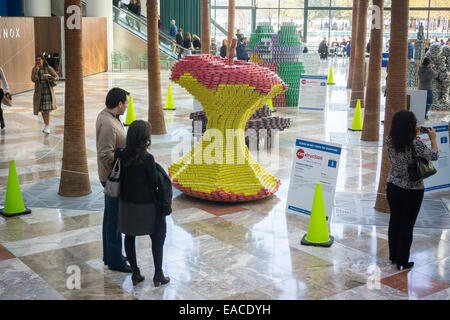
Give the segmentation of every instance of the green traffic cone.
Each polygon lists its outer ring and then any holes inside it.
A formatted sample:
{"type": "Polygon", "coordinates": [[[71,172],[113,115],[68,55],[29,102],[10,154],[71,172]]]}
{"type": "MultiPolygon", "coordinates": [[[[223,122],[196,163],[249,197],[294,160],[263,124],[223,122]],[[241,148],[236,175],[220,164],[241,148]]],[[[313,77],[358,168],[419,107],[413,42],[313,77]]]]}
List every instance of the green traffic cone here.
{"type": "Polygon", "coordinates": [[[31,213],[30,209],[25,208],[20,188],[20,186],[17,174],[14,160],[11,160],[9,170],[5,203],[5,207],[2,209],[0,209],[0,214],[1,214],[7,217],[12,217],[18,215],[31,213]]]}
{"type": "Polygon", "coordinates": [[[169,82],[169,85],[166,99],[165,106],[163,109],[164,110],[176,110],[173,99],[172,92],[171,84],[169,82]]]}
{"type": "Polygon", "coordinates": [[[301,241],[302,245],[318,246],[325,247],[329,247],[333,244],[334,240],[334,236],[329,236],[328,231],[325,209],[321,184],[317,182],[316,186],[309,224],[308,231],[304,236],[301,241]]]}
{"type": "Polygon", "coordinates": [[[328,78],[327,85],[335,85],[335,83],[333,77],[333,72],[332,65],[330,65],[329,73],[328,78]]]}
{"type": "Polygon", "coordinates": [[[129,99],[129,101],[127,111],[126,119],[124,125],[127,126],[132,125],[130,124],[136,120],[134,109],[132,96],[130,94],[129,99]]]}
{"type": "Polygon", "coordinates": [[[359,99],[357,101],[357,105],[356,107],[353,121],[352,126],[349,130],[354,131],[362,131],[363,121],[362,123],[361,107],[361,103],[359,99]]]}

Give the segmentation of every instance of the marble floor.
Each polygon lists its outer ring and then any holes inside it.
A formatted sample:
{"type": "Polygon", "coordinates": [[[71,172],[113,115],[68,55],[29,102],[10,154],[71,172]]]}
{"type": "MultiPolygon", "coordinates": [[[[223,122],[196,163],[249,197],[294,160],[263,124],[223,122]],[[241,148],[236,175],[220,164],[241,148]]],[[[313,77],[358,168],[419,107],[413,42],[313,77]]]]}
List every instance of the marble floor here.
{"type": "MultiPolygon", "coordinates": [[[[278,192],[272,197],[256,201],[231,204],[219,204],[191,198],[175,190],[172,215],[167,218],[167,235],[164,251],[164,272],[171,277],[170,285],[155,288],[151,280],[154,271],[148,236],[137,238],[138,263],[147,280],[133,288],[130,275],[108,270],[102,265],[102,245],[103,193],[97,177],[95,134],[95,118],[103,107],[107,90],[116,85],[132,92],[136,117],[144,120],[147,116],[147,72],[135,70],[121,73],[104,73],[84,78],[87,153],[92,189],[91,195],[78,198],[64,198],[57,195],[61,165],[64,125],[63,121],[64,81],[55,88],[59,109],[52,113],[51,135],[41,133],[43,126],[42,119],[32,115],[32,91],[14,96],[14,107],[4,107],[7,128],[0,132],[0,206],[4,202],[10,160],[15,160],[25,204],[33,210],[31,215],[9,218],[0,217],[0,299],[191,299],[195,300],[218,299],[333,299],[405,300],[409,299],[448,300],[450,296],[450,191],[427,195],[415,229],[410,259],[416,262],[413,270],[399,271],[388,261],[387,227],[389,216],[373,210],[373,202],[376,196],[381,157],[381,143],[360,142],[358,133],[352,133],[347,130],[353,118],[353,110],[348,109],[349,91],[345,89],[347,61],[338,59],[333,62],[335,86],[328,87],[328,104],[324,112],[299,111],[295,109],[278,108],[275,115],[292,118],[291,128],[279,133],[279,143],[269,157],[262,149],[256,156],[282,183],[278,192]],[[287,214],[285,210],[295,139],[300,136],[341,143],[343,150],[336,189],[335,207],[328,227],[336,242],[329,248],[306,247],[299,244],[308,227],[308,216],[287,214]],[[74,268],[80,271],[81,289],[73,289],[69,281],[74,268]]],[[[172,84],[176,111],[164,111],[168,134],[152,137],[151,153],[165,169],[179,156],[181,138],[191,136],[189,114],[193,109],[193,98],[178,85],[172,84]]],[[[450,112],[431,112],[431,121],[449,121],[450,112]]],[[[165,98],[169,82],[169,72],[162,70],[162,89],[165,98]]],[[[320,73],[328,74],[328,63],[320,66],[320,73]]]]}

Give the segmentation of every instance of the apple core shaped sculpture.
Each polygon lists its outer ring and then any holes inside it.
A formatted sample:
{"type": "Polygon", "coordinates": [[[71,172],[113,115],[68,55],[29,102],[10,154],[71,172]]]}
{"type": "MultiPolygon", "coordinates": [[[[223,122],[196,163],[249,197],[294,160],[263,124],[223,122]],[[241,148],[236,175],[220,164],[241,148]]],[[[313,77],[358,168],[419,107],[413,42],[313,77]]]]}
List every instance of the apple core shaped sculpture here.
{"type": "Polygon", "coordinates": [[[179,60],[172,68],[171,80],[183,87],[201,103],[208,118],[208,122],[205,134],[200,140],[196,142],[192,150],[169,166],[169,171],[174,187],[191,196],[216,201],[231,202],[253,200],[263,198],[273,194],[277,191],[280,185],[280,181],[259,164],[250,153],[245,143],[245,128],[247,121],[255,111],[263,106],[267,100],[289,89],[278,76],[267,68],[261,67],[256,64],[242,61],[237,61],[232,65],[227,64],[227,59],[210,55],[191,55],[179,60]]]}

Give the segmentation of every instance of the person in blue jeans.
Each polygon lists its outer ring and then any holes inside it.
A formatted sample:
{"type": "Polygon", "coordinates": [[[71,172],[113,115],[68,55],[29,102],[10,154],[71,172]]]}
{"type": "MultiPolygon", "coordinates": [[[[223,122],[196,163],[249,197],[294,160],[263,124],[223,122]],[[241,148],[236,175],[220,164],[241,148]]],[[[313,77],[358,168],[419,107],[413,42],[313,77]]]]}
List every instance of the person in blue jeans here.
{"type": "Polygon", "coordinates": [[[428,119],[428,114],[431,107],[433,103],[433,99],[432,82],[439,74],[432,68],[431,61],[428,57],[425,57],[418,71],[419,83],[418,90],[427,90],[427,97],[426,106],[425,119],[429,120],[428,119]]]}
{"type": "MultiPolygon", "coordinates": [[[[96,122],[96,137],[97,159],[99,178],[104,187],[113,166],[115,150],[118,148],[123,148],[126,144],[126,136],[124,128],[119,116],[124,114],[128,105],[128,99],[129,93],[121,88],[113,88],[108,93],[106,99],[106,108],[101,111],[98,116],[96,122]]],[[[102,234],[103,246],[103,259],[104,263],[109,269],[122,272],[131,273],[131,267],[126,263],[126,259],[122,254],[122,236],[118,229],[118,216],[119,198],[111,198],[105,194],[105,205],[102,234]]]]}

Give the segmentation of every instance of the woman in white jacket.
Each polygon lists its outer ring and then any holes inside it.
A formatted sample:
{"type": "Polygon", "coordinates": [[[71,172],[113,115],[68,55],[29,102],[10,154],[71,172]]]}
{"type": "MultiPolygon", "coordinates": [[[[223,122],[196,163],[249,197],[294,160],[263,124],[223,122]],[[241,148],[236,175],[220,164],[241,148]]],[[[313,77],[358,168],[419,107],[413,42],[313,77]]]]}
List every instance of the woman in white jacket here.
{"type": "Polygon", "coordinates": [[[2,68],[0,66],[0,128],[2,131],[5,127],[5,125],[3,115],[3,111],[1,107],[1,105],[4,95],[6,94],[10,95],[9,90],[8,84],[2,68]]]}

